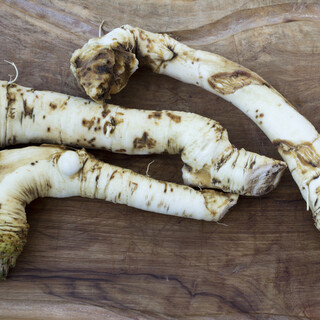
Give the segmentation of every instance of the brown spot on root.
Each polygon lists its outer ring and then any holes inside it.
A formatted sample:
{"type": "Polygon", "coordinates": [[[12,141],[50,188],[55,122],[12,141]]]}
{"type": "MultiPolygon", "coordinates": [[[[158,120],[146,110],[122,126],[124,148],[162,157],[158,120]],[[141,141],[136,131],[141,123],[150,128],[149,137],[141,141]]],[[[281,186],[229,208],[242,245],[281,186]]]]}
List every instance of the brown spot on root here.
{"type": "Polygon", "coordinates": [[[115,170],[115,172],[114,170],[110,177],[109,181],[111,181],[115,176],[115,175],[118,171],[119,170],[115,170]]]}
{"type": "Polygon", "coordinates": [[[15,103],[16,99],[16,95],[15,92],[11,92],[10,89],[11,88],[13,87],[12,84],[7,86],[7,109],[6,107],[7,117],[8,117],[12,119],[16,118],[15,117],[15,108],[11,106],[15,103]]]}
{"type": "Polygon", "coordinates": [[[94,116],[92,119],[88,120],[84,118],[83,118],[82,122],[82,126],[87,127],[89,131],[94,125],[95,121],[96,118],[94,116]]]}
{"type": "Polygon", "coordinates": [[[211,127],[216,129],[215,130],[216,140],[218,141],[222,139],[224,134],[226,133],[226,129],[219,124],[220,123],[214,123],[216,124],[211,127]]]}
{"type": "Polygon", "coordinates": [[[126,152],[126,149],[119,149],[115,150],[115,152],[122,153],[126,152]]]}
{"type": "Polygon", "coordinates": [[[51,128],[49,126],[47,129],[47,132],[50,132],[51,130],[51,128]]]}
{"type": "Polygon", "coordinates": [[[49,107],[53,110],[57,109],[57,105],[54,103],[50,102],[49,107]]]}
{"type": "Polygon", "coordinates": [[[223,72],[215,74],[208,78],[208,82],[212,89],[223,95],[231,94],[243,87],[252,84],[258,84],[262,85],[266,82],[257,75],[244,70],[237,70],[231,73],[229,72],[223,72]]]}
{"type": "Polygon", "coordinates": [[[7,94],[8,106],[8,107],[12,105],[16,100],[16,96],[15,94],[10,92],[9,90],[9,86],[8,89],[7,94]]]}
{"type": "Polygon", "coordinates": [[[170,112],[166,112],[166,115],[172,120],[177,123],[180,123],[181,121],[181,116],[175,114],[170,112]]]}
{"type": "Polygon", "coordinates": [[[214,178],[211,180],[212,185],[217,185],[221,184],[221,180],[214,178]]]}
{"type": "Polygon", "coordinates": [[[148,119],[152,119],[153,118],[157,119],[161,119],[162,113],[161,111],[156,111],[152,112],[152,113],[148,115],[148,119]]]}
{"type": "Polygon", "coordinates": [[[139,35],[138,33],[139,38],[143,41],[147,40],[147,37],[144,31],[145,30],[139,30],[139,35]]]}
{"type": "Polygon", "coordinates": [[[30,117],[31,120],[33,116],[33,114],[34,109],[33,108],[28,106],[26,102],[26,100],[23,100],[24,116],[26,117],[30,117]]]}
{"type": "Polygon", "coordinates": [[[131,190],[131,195],[133,195],[133,194],[137,189],[138,188],[138,184],[134,182],[130,181],[129,182],[129,186],[131,190]]]}
{"type": "Polygon", "coordinates": [[[113,116],[112,118],[111,116],[110,121],[106,121],[103,127],[103,132],[106,136],[108,129],[109,126],[111,128],[109,132],[111,134],[113,134],[116,128],[117,124],[123,122],[123,121],[122,119],[119,123],[113,116]]]}
{"type": "Polygon", "coordinates": [[[93,142],[97,139],[94,137],[92,139],[88,140],[88,143],[94,146],[93,142]]]}
{"type": "MultiPolygon", "coordinates": [[[[216,164],[216,167],[217,171],[220,170],[220,169],[231,157],[235,151],[238,151],[237,149],[233,148],[232,148],[229,153],[225,154],[226,152],[222,155],[216,164]]],[[[234,167],[237,160],[239,156],[239,151],[238,154],[238,155],[236,159],[232,165],[234,166],[232,167],[234,167]]]]}
{"type": "Polygon", "coordinates": [[[114,121],[114,125],[113,123],[114,126],[119,125],[119,124],[124,122],[125,121],[121,118],[119,118],[119,116],[120,114],[124,115],[121,113],[116,112],[118,113],[116,113],[116,118],[111,117],[111,121],[114,121]]]}
{"type": "Polygon", "coordinates": [[[156,140],[155,140],[150,137],[149,136],[147,132],[144,132],[141,138],[135,138],[133,142],[133,144],[134,148],[141,149],[146,147],[149,149],[150,149],[154,148],[156,144],[156,140]]]}
{"type": "Polygon", "coordinates": [[[250,170],[253,169],[253,168],[256,163],[255,159],[254,161],[252,161],[249,167],[250,170]]]}
{"type": "Polygon", "coordinates": [[[109,123],[107,120],[103,127],[103,134],[107,134],[107,130],[109,123]]]}
{"type": "Polygon", "coordinates": [[[160,201],[157,206],[157,208],[159,208],[163,207],[164,204],[163,201],[160,201]]]}
{"type": "Polygon", "coordinates": [[[306,167],[319,168],[320,166],[320,156],[315,149],[311,142],[305,142],[297,145],[287,140],[276,139],[272,143],[277,147],[280,154],[291,155],[295,158],[297,164],[297,168],[301,171],[302,175],[306,173],[307,169],[306,167]]]}

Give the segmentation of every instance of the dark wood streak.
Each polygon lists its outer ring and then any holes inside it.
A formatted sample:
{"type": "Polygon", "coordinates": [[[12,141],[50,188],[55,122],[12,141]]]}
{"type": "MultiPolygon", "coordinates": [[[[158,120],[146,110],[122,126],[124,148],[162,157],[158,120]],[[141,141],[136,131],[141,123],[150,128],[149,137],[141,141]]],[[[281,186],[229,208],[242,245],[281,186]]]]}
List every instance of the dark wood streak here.
{"type": "Polygon", "coordinates": [[[89,120],[84,118],[82,121],[82,126],[87,127],[89,131],[93,126],[94,126],[96,118],[95,117],[89,120]]]}
{"type": "Polygon", "coordinates": [[[300,3],[294,2],[292,3],[285,3],[240,10],[232,13],[212,23],[209,23],[194,29],[187,30],[171,31],[169,34],[178,40],[190,45],[201,45],[213,43],[240,33],[243,31],[261,27],[297,21],[320,21],[320,5],[317,3],[300,3]]]}

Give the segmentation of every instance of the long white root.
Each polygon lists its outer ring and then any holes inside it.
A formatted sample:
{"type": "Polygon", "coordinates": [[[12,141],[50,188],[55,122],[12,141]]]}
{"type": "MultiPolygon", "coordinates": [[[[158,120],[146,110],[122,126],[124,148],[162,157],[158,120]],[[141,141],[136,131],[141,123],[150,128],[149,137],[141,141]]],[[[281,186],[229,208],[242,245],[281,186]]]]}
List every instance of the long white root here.
{"type": "Polygon", "coordinates": [[[123,108],[118,106],[97,103],[87,100],[53,92],[40,91],[0,81],[0,146],[15,144],[36,143],[56,143],[93,148],[106,149],[114,152],[130,154],[143,154],[158,153],[181,154],[184,163],[183,176],[185,183],[206,188],[218,188],[224,191],[246,195],[262,195],[276,187],[286,166],[284,162],[272,159],[247,151],[243,149],[239,150],[230,143],[227,132],[218,122],[192,113],[169,111],[149,111],[123,108]]]}
{"type": "Polygon", "coordinates": [[[274,144],[287,164],[304,198],[311,207],[316,226],[320,230],[320,203],[319,199],[320,191],[320,143],[319,134],[311,123],[304,117],[281,95],[263,79],[255,73],[239,65],[216,54],[193,49],[177,41],[165,34],[157,34],[126,25],[113,31],[98,39],[92,39],[82,48],[75,51],[71,59],[71,70],[90,97],[97,101],[104,101],[112,94],[119,92],[126,84],[132,73],[136,70],[139,63],[150,67],[154,72],[167,75],[187,83],[199,86],[229,101],[241,110],[257,124],[274,144]]]}
{"type": "Polygon", "coordinates": [[[171,215],[211,221],[219,221],[224,215],[237,201],[238,195],[224,193],[211,190],[197,191],[189,187],[167,182],[155,180],[122,168],[107,164],[96,159],[84,150],[78,151],[72,151],[60,146],[45,145],[40,147],[29,147],[21,149],[5,150],[0,152],[0,278],[6,278],[9,267],[13,267],[18,256],[21,252],[26,241],[28,227],[24,206],[39,197],[56,197],[60,198],[76,196],[101,199],[122,204],[148,211],[171,215]]]}

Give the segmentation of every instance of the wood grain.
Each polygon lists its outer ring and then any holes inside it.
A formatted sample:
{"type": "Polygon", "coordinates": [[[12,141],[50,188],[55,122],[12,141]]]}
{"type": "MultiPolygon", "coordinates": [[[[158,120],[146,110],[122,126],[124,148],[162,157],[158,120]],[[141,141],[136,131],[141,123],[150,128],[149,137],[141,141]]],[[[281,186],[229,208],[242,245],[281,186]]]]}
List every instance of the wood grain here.
{"type": "MultiPolygon", "coordinates": [[[[101,201],[76,198],[64,199],[38,199],[27,207],[30,231],[25,249],[6,281],[0,283],[0,319],[224,319],[320,319],[320,234],[315,228],[297,187],[287,171],[276,191],[260,198],[242,198],[222,222],[226,225],[163,216],[101,201]]],[[[234,32],[197,45],[201,49],[221,54],[255,71],[275,87],[320,129],[320,115],[318,111],[320,71],[320,13],[316,1],[307,1],[313,9],[311,18],[300,15],[298,21],[270,25],[243,23],[237,27],[237,20],[229,17],[241,17],[245,9],[247,20],[259,11],[267,12],[264,6],[274,5],[272,12],[280,19],[291,12],[283,11],[284,5],[294,7],[298,1],[245,1],[217,0],[141,1],[135,0],[105,1],[17,0],[13,1],[0,1],[0,78],[6,80],[13,71],[10,66],[2,63],[3,59],[14,61],[19,69],[19,84],[36,88],[53,90],[79,96],[86,96],[78,87],[69,70],[69,60],[73,50],[84,44],[89,38],[98,34],[99,23],[106,18],[106,30],[128,23],[154,31],[176,31],[191,30],[206,25],[211,27],[225,25],[234,32]]],[[[148,70],[139,70],[121,93],[112,98],[111,102],[125,106],[147,109],[166,109],[192,111],[217,120],[228,129],[231,142],[235,145],[279,159],[277,152],[261,131],[247,118],[229,103],[198,88],[152,73],[148,70]]],[[[94,155],[103,160],[144,173],[149,162],[155,160],[148,172],[153,177],[181,183],[181,161],[178,156],[127,156],[95,151],[94,155]]],[[[269,21],[264,14],[263,21],[269,21]]]]}

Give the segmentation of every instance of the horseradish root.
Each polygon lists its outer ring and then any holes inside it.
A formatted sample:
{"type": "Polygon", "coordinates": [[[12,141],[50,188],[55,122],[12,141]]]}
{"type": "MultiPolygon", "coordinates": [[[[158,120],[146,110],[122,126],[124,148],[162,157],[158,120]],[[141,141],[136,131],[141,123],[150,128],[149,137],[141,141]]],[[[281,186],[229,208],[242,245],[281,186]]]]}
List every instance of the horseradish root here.
{"type": "Polygon", "coordinates": [[[224,193],[211,190],[205,190],[197,191],[189,187],[167,182],[158,181],[122,168],[107,164],[96,159],[84,150],[78,151],[73,151],[57,146],[44,145],[40,147],[30,147],[18,149],[0,151],[0,278],[5,278],[9,268],[14,266],[17,258],[21,252],[26,241],[28,230],[25,211],[25,205],[39,197],[55,197],[59,198],[77,196],[102,199],[149,211],[165,214],[212,221],[217,221],[222,218],[229,208],[237,202],[238,195],[224,193]]]}
{"type": "Polygon", "coordinates": [[[166,153],[173,154],[181,153],[182,159],[186,165],[183,169],[183,180],[188,184],[206,188],[218,188],[224,191],[246,195],[261,195],[272,190],[278,183],[286,166],[284,162],[275,160],[253,153],[237,149],[229,142],[227,132],[218,122],[192,113],[169,111],[150,111],[122,108],[118,106],[104,104],[100,105],[91,101],[53,92],[39,91],[0,81],[0,129],[0,145],[4,146],[13,144],[36,143],[58,143],[76,146],[104,149],[119,153],[134,154],[166,153]]]}
{"type": "Polygon", "coordinates": [[[76,50],[71,59],[71,70],[91,98],[97,101],[105,101],[110,95],[120,91],[126,84],[131,74],[137,69],[138,63],[148,66],[156,73],[168,75],[181,81],[199,86],[229,101],[241,110],[257,124],[274,144],[287,164],[307,204],[307,208],[311,207],[316,227],[320,230],[320,147],[319,134],[311,123],[304,117],[282,96],[262,78],[255,73],[233,62],[215,54],[193,49],[177,41],[165,34],[156,34],[125,25],[100,38],[92,39],[80,49],[76,50]]]}

